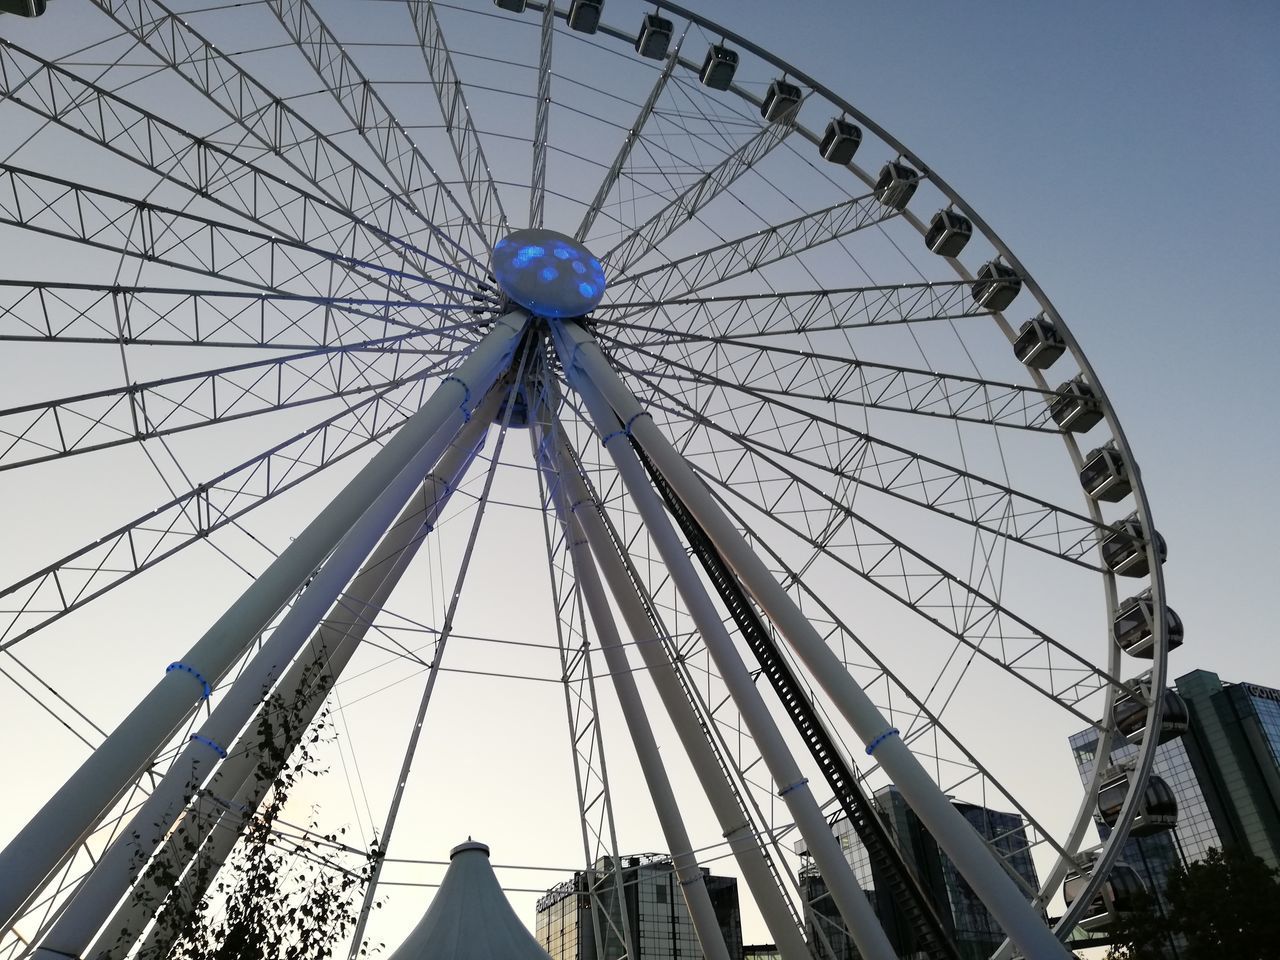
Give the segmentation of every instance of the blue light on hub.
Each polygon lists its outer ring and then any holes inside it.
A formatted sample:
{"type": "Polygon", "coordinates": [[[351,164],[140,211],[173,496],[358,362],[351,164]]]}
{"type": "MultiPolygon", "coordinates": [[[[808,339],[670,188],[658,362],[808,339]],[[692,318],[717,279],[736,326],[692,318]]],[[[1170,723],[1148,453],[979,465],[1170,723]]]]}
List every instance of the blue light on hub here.
{"type": "Polygon", "coordinates": [[[493,273],[501,289],[510,299],[540,316],[552,318],[576,317],[586,315],[600,303],[606,288],[606,279],[602,265],[584,246],[569,237],[554,231],[542,229],[527,229],[514,232],[498,242],[493,250],[493,273]]]}

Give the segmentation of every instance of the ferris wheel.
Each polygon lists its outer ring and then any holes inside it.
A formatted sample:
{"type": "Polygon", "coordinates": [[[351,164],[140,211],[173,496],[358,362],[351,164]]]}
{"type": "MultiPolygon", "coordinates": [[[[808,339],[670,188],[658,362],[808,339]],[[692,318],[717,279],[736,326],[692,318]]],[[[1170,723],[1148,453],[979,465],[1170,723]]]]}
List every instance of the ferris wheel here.
{"type": "Polygon", "coordinates": [[[627,844],[625,807],[641,805],[670,853],[705,956],[726,957],[699,869],[709,858],[731,861],[786,960],[818,959],[795,880],[798,844],[835,905],[840,924],[866,958],[896,956],[827,821],[840,814],[890,879],[893,894],[928,957],[953,957],[956,949],[874,797],[892,784],[1010,939],[997,952],[1065,955],[1059,942],[1100,904],[1129,833],[1166,828],[1176,813],[1150,773],[1178,704],[1166,716],[1166,658],[1182,625],[1165,604],[1159,539],[1132,450],[1090,362],[1027,267],[925,159],[817,79],[729,28],[670,2],[60,2],[37,19],[0,21],[0,348],[7,359],[0,427],[0,487],[17,549],[5,556],[0,590],[6,752],[38,751],[57,782],[6,825],[15,835],[0,855],[4,956],[124,956],[144,942],[162,889],[138,897],[139,874],[152,858],[170,858],[167,884],[199,897],[192,860],[224,862],[263,794],[257,733],[269,693],[352,720],[340,750],[367,782],[381,774],[380,861],[367,898],[409,840],[405,794],[423,777],[466,779],[467,770],[422,769],[450,683],[491,679],[497,692],[457,705],[512,731],[539,722],[570,770],[576,848],[587,866],[627,844]],[[505,683],[548,683],[563,703],[552,720],[523,713],[505,683]],[[1018,839],[980,836],[954,801],[1015,813],[1018,839]],[[1098,744],[1083,791],[1077,784],[1066,735],[1093,727],[1098,744]],[[494,531],[522,575],[486,569],[494,531]],[[603,759],[635,765],[639,786],[620,793],[603,759]],[[1009,862],[1031,856],[1033,884],[1009,862]]]}

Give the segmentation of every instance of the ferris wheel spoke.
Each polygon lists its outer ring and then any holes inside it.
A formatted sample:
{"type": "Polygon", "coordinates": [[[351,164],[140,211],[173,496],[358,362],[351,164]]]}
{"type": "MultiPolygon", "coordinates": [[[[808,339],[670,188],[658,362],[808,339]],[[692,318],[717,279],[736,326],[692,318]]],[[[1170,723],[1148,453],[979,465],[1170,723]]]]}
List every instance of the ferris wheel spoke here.
{"type": "Polygon", "coordinates": [[[529,225],[533,228],[543,228],[546,187],[547,155],[551,98],[552,58],[555,21],[555,2],[546,2],[542,10],[539,39],[539,56],[538,77],[532,146],[532,165],[530,185],[530,202],[529,225]]]}
{"type": "Polygon", "coordinates": [[[596,325],[623,330],[633,330],[659,342],[677,341],[691,335],[715,337],[720,342],[752,344],[768,338],[896,324],[913,324],[993,315],[969,298],[970,281],[882,285],[811,290],[631,301],[600,305],[591,316],[596,325]],[[662,326],[628,319],[661,308],[663,320],[662,326]]]}
{"type": "Polygon", "coordinates": [[[700,252],[621,277],[612,284],[615,292],[629,285],[640,285],[652,298],[664,301],[689,295],[756,271],[768,265],[786,261],[806,251],[888,221],[901,214],[897,209],[883,204],[872,195],[856,197],[728,241],[700,252]]]}
{"type": "Polygon", "coordinates": [[[467,188],[476,221],[485,232],[488,243],[491,247],[499,235],[507,230],[507,216],[483,150],[483,146],[465,97],[464,87],[456,70],[432,0],[408,0],[409,11],[432,85],[441,109],[445,128],[467,188]]]}
{"type": "Polygon", "coordinates": [[[416,334],[403,334],[388,338],[257,361],[0,410],[0,471],[81,454],[316,403],[343,399],[399,386],[431,375],[452,350],[398,352],[395,347],[418,338],[416,334]]]}
{"type": "MultiPolygon", "coordinates": [[[[865,527],[871,536],[853,537],[853,547],[837,554],[830,543],[822,541],[775,513],[770,517],[777,526],[841,568],[874,585],[971,650],[1071,713],[1082,723],[1093,723],[1080,704],[1107,686],[1123,689],[1122,683],[989,598],[859,516],[851,522],[865,527]]],[[[735,485],[724,482],[695,462],[694,469],[713,486],[713,494],[723,506],[730,494],[749,507],[754,502],[735,485]]]]}
{"type": "Polygon", "coordinates": [[[727,403],[725,412],[737,424],[750,424],[751,433],[721,425],[705,394],[692,401],[661,386],[653,372],[627,368],[653,395],[651,402],[690,425],[731,438],[744,449],[765,451],[823,471],[847,484],[872,488],[950,519],[960,521],[1090,569],[1099,569],[1087,559],[1108,527],[1099,527],[1092,519],[1013,488],[813,412],[708,376],[707,383],[746,394],[750,399],[727,403]],[[823,459],[817,462],[802,455],[805,450],[823,451],[823,459]]]}
{"type": "Polygon", "coordinates": [[[385,168],[402,196],[417,208],[430,224],[473,234],[483,252],[490,241],[462,207],[400,122],[389,109],[374,85],[369,81],[308,0],[267,0],[267,4],[335,101],[385,168]]]}
{"type": "Polygon", "coordinates": [[[244,462],[183,493],[138,518],[0,591],[0,651],[12,646],[187,547],[201,540],[338,462],[394,433],[420,406],[431,385],[424,379],[373,394],[244,462]]]}
{"type": "MultiPolygon", "coordinates": [[[[918,742],[929,732],[936,730],[972,769],[993,785],[1060,855],[1068,855],[1051,830],[1047,829],[1012,789],[1007,788],[946,724],[941,709],[931,708],[926,701],[915,693],[911,684],[903,681],[876,652],[874,648],[862,639],[816,591],[811,588],[802,573],[788,562],[765,538],[754,538],[753,545],[764,554],[790,590],[836,627],[841,642],[852,646],[873,665],[880,675],[892,684],[898,695],[907,698],[912,708],[906,712],[917,725],[903,735],[905,743],[918,742]]],[[[744,529],[752,529],[745,517],[723,497],[717,497],[719,503],[734,522],[744,529]]],[[[882,704],[891,721],[904,711],[904,707],[882,704]]],[[[874,761],[860,772],[864,777],[876,767],[874,761]]],[[[939,785],[945,791],[959,785],[943,783],[939,777],[939,785]]],[[[873,682],[865,685],[869,692],[877,685],[873,682]]]]}
{"type": "Polygon", "coordinates": [[[450,304],[362,298],[336,298],[288,294],[114,285],[0,280],[0,341],[64,343],[106,343],[123,345],[261,349],[301,351],[366,343],[402,332],[418,334],[424,345],[392,342],[385,348],[404,353],[435,350],[427,345],[432,338],[445,345],[484,325],[481,319],[450,304]],[[465,319],[454,319],[461,312],[465,319]]]}
{"type": "Polygon", "coordinates": [[[379,230],[429,251],[434,248],[440,257],[483,274],[483,267],[466,247],[422,213],[416,199],[391,190],[284,101],[188,25],[183,16],[174,13],[157,0],[91,0],[102,11],[263,145],[356,219],[373,223],[379,230]]]}
{"type": "Polygon", "coordinates": [[[325,200],[264,170],[209,137],[199,137],[116,94],[10,42],[0,39],[0,94],[31,111],[184,188],[289,239],[337,252],[355,261],[376,261],[391,251],[404,266],[426,276],[438,270],[470,280],[477,280],[452,263],[426,253],[325,200]]]}
{"type": "Polygon", "coordinates": [[[397,294],[400,282],[419,283],[438,292],[472,295],[464,289],[377,265],[352,261],[340,255],[273,236],[5,164],[0,164],[0,222],[134,258],[267,290],[276,290],[293,282],[304,281],[322,296],[360,295],[367,283],[349,275],[320,286],[310,279],[313,270],[327,277],[331,266],[355,266],[371,270],[381,291],[397,294]]]}
{"type": "Polygon", "coordinates": [[[704,174],[640,226],[636,228],[600,258],[615,276],[625,277],[632,268],[683,225],[697,216],[700,211],[747,173],[773,149],[783,142],[795,128],[794,123],[783,122],[767,125],[704,174]]]}
{"type": "Polygon", "coordinates": [[[677,41],[675,47],[667,56],[648,95],[639,110],[603,179],[586,211],[574,237],[580,241],[585,239],[619,180],[635,145],[639,141],[660,97],[664,91],[678,61],[684,38],[683,34],[677,41]]]}
{"type": "Polygon", "coordinates": [[[1049,390],[967,376],[871,362],[762,343],[743,349],[722,344],[717,337],[690,335],[680,338],[680,360],[669,353],[597,332],[601,340],[657,362],[645,365],[652,376],[679,382],[713,382],[728,389],[743,391],[758,399],[780,398],[828,405],[887,410],[1051,433],[1060,432],[1049,416],[1048,406],[1059,394],[1049,390]]]}

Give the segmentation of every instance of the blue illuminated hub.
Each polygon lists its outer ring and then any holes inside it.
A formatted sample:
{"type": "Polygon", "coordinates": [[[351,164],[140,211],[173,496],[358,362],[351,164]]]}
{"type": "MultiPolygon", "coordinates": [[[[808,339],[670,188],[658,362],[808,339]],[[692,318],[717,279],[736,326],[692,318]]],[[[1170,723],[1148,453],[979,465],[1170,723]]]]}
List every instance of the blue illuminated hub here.
{"type": "Polygon", "coordinates": [[[585,316],[600,303],[606,288],[606,279],[602,265],[584,246],[568,236],[546,229],[526,229],[511,233],[496,244],[493,253],[493,273],[502,291],[512,300],[539,316],[554,318],[585,316]]]}

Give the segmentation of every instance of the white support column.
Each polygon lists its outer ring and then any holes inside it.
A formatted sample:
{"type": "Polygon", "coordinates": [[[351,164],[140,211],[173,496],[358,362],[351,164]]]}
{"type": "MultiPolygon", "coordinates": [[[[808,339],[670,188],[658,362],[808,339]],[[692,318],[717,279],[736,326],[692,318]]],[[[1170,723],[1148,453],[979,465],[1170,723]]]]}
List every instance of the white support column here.
{"type": "Polygon", "coordinates": [[[557,462],[547,479],[554,492],[552,497],[568,546],[574,573],[591,616],[620,706],[673,863],[676,877],[705,960],[729,960],[729,953],[706,886],[704,875],[695,855],[640,694],[586,539],[574,513],[579,504],[568,502],[556,475],[564,473],[564,464],[557,462]]]}
{"type": "MultiPolygon", "coordinates": [[[[287,724],[277,724],[274,744],[259,743],[258,718],[277,707],[271,701],[262,704],[203,792],[205,808],[200,814],[190,807],[155,858],[165,876],[180,875],[190,861],[198,857],[200,869],[188,869],[164,911],[182,911],[198,902],[236,844],[248,814],[257,809],[283,763],[316,717],[337,681],[470,465],[505,391],[495,388],[486,396],[368,560],[318,628],[305,651],[282,678],[273,700],[289,704],[294,711],[287,724]],[[282,760],[262,767],[268,749],[282,760]]],[[[128,953],[170,891],[168,886],[148,868],[87,953],[88,958],[121,957],[128,953]]],[[[179,932],[177,924],[160,924],[153,928],[139,956],[163,956],[179,932]]]]}
{"type": "MultiPolygon", "coordinates": [[[[386,517],[385,528],[460,425],[476,398],[485,394],[507,362],[527,322],[522,312],[504,315],[455,372],[443,380],[429,401],[403,425],[379,452],[245,592],[88,759],[0,855],[0,926],[6,926],[48,879],[49,874],[85,836],[221,678],[388,487],[396,485],[401,499],[386,517]]],[[[76,935],[82,950],[93,930],[76,935]]],[[[99,923],[114,904],[109,904],[98,917],[99,923]]]]}
{"type": "Polygon", "coordinates": [[[722,556],[831,698],[835,705],[896,785],[910,806],[1015,944],[1030,958],[1063,958],[1071,956],[1037,914],[981,838],[952,805],[869,698],[721,510],[695,473],[660,431],[616,373],[594,340],[576,322],[565,322],[556,328],[564,366],[569,378],[587,379],[599,389],[605,400],[710,537],[722,556]]]}
{"type": "Polygon", "coordinates": [[[717,818],[746,883],[783,960],[810,960],[810,951],[761,852],[747,813],[739,804],[711,746],[703,732],[656,631],[601,516],[602,508],[573,464],[565,441],[560,435],[556,468],[570,503],[574,504],[574,517],[580,525],[671,720],[717,818]]]}
{"type": "Polygon", "coordinates": [[[576,323],[553,327],[563,366],[571,385],[583,399],[596,428],[699,631],[774,780],[783,785],[779,792],[824,879],[861,956],[867,960],[896,960],[896,954],[802,774],[764,702],[669,519],[613,411],[573,361],[572,343],[566,345],[561,329],[576,328],[576,323]]]}

